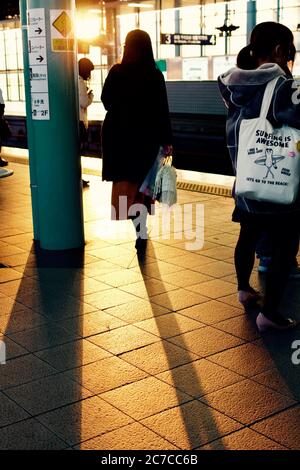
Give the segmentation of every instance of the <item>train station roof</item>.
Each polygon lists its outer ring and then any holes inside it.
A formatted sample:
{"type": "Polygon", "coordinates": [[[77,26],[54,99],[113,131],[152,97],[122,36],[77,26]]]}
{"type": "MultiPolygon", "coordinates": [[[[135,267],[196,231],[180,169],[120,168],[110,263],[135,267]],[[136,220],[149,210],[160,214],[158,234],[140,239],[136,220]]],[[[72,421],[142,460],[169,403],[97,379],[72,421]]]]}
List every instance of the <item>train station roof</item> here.
{"type": "MultiPolygon", "coordinates": [[[[140,8],[158,9],[165,9],[191,6],[200,4],[198,0],[161,0],[157,2],[153,0],[139,1],[141,0],[135,0],[134,4],[138,9],[140,4],[140,8]]],[[[10,19],[19,14],[19,0],[6,0],[5,2],[1,2],[0,7],[0,20],[10,19]]],[[[127,10],[128,6],[133,4],[132,0],[105,0],[106,7],[118,8],[123,14],[127,10]]],[[[98,0],[76,0],[76,6],[79,8],[96,8],[100,6],[102,2],[98,0]]],[[[210,3],[218,3],[223,0],[202,0],[201,4],[210,3]]]]}

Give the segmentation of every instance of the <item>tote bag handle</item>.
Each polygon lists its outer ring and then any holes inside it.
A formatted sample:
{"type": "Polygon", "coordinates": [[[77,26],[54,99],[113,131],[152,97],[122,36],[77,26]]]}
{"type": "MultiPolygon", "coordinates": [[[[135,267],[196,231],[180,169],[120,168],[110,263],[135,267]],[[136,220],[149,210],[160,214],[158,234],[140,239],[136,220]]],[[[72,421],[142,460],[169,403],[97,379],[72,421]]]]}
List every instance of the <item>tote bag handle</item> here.
{"type": "Polygon", "coordinates": [[[276,77],[276,78],[268,82],[265,90],[261,107],[260,118],[266,119],[268,114],[268,113],[271,103],[273,95],[277,82],[278,81],[280,77],[276,77]]]}

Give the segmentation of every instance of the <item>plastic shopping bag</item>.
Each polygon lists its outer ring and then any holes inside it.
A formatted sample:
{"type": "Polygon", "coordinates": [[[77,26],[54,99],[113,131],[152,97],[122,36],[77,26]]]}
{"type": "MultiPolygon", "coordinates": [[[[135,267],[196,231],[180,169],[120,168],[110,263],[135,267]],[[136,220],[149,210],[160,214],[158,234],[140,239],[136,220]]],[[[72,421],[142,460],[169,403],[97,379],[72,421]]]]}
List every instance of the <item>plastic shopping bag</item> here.
{"type": "Polygon", "coordinates": [[[148,173],[139,190],[141,193],[154,199],[154,191],[155,183],[157,175],[158,172],[163,165],[164,159],[164,154],[163,149],[164,148],[160,147],[158,154],[154,163],[148,173]]]}
{"type": "Polygon", "coordinates": [[[177,180],[177,176],[175,168],[172,165],[172,157],[166,157],[163,165],[158,172],[156,178],[154,190],[154,198],[158,201],[169,206],[171,206],[177,202],[177,186],[176,188],[177,180]]]}

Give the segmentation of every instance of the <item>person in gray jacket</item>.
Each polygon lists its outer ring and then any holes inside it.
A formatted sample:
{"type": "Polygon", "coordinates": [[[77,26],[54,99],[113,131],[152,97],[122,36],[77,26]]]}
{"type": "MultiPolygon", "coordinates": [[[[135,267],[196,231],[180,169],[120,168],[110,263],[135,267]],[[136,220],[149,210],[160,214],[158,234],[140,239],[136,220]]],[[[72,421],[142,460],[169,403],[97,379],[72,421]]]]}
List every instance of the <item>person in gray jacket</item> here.
{"type": "MultiPolygon", "coordinates": [[[[255,68],[251,70],[231,69],[218,78],[219,88],[228,110],[227,127],[227,143],[234,170],[236,170],[237,161],[239,129],[242,119],[258,118],[267,83],[279,76],[267,117],[274,127],[280,127],[285,124],[300,130],[300,93],[294,80],[286,76],[285,72],[287,61],[294,46],[292,32],[286,26],[273,22],[265,22],[256,26],[252,32],[249,45],[242,50],[243,57],[249,56],[249,62],[253,62],[255,68]]],[[[255,248],[262,234],[267,232],[272,246],[272,258],[269,270],[266,275],[266,284],[263,308],[255,321],[260,332],[268,328],[287,329],[296,326],[297,322],[283,317],[278,310],[288,279],[289,273],[298,251],[299,243],[294,235],[300,231],[300,195],[295,203],[290,205],[267,203],[249,199],[235,195],[234,189],[235,207],[232,220],[240,223],[241,229],[235,252],[235,264],[238,282],[238,300],[246,307],[258,301],[260,295],[252,289],[249,282],[255,259],[255,248]]]]}
{"type": "MultiPolygon", "coordinates": [[[[258,272],[262,273],[266,273],[268,271],[272,256],[271,247],[271,243],[269,240],[269,233],[263,233],[261,238],[258,242],[256,249],[256,255],[259,260],[259,263],[257,268],[258,272]]],[[[241,69],[247,70],[256,69],[257,67],[255,59],[251,56],[249,58],[249,52],[247,47],[244,47],[239,53],[237,57],[237,67],[241,69]]],[[[284,71],[287,78],[293,78],[292,71],[295,60],[296,50],[295,46],[293,45],[290,50],[290,54],[288,57],[288,61],[286,65],[281,67],[284,71]]],[[[300,278],[300,267],[298,264],[297,258],[295,257],[292,268],[289,274],[289,279],[295,279],[300,278]]],[[[295,243],[299,243],[300,234],[295,232],[295,243]]]]}

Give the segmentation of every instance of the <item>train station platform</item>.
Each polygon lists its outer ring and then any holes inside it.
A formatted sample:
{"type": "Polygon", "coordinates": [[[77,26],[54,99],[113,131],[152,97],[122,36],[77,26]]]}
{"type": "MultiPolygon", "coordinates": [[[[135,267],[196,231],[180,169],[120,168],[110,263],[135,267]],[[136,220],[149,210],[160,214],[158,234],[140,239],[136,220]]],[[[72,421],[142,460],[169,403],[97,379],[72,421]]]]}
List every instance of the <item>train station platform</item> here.
{"type": "MultiPolygon", "coordinates": [[[[194,191],[198,191],[210,194],[214,194],[231,197],[231,193],[234,180],[234,177],[230,176],[193,171],[183,170],[177,168],[177,176],[179,189],[194,191]]],[[[1,155],[10,162],[18,163],[27,165],[29,164],[28,151],[29,150],[21,148],[3,147],[2,150],[1,155]]],[[[102,159],[93,157],[83,156],[81,157],[82,167],[82,172],[86,175],[102,176],[102,159]]]]}
{"type": "MultiPolygon", "coordinates": [[[[300,398],[299,365],[296,364],[293,343],[300,340],[300,329],[282,333],[275,332],[259,335],[255,326],[255,311],[246,314],[237,301],[233,257],[238,228],[231,220],[233,201],[228,197],[182,189],[178,190],[179,208],[192,207],[194,216],[199,208],[204,208],[204,217],[194,218],[188,232],[184,227],[172,227],[165,238],[151,229],[145,258],[138,260],[128,222],[111,222],[108,217],[111,186],[95,174],[89,174],[90,186],[83,192],[86,242],[84,250],[69,255],[65,253],[45,255],[33,242],[28,166],[10,161],[9,167],[15,174],[0,180],[0,344],[0,449],[71,449],[222,450],[226,449],[275,450],[300,449],[300,398]],[[187,244],[196,233],[202,245],[192,252],[187,244]]],[[[300,320],[299,281],[290,281],[282,309],[300,320]]],[[[252,276],[253,286],[262,289],[263,281],[255,269],[252,276]]]]}

